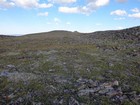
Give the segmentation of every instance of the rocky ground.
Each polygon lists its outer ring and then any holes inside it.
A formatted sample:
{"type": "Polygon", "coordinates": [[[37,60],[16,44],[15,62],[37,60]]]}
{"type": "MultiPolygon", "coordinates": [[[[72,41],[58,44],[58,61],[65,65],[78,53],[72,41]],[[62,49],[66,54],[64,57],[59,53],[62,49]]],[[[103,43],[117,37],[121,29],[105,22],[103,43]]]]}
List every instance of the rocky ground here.
{"type": "Polygon", "coordinates": [[[140,48],[140,27],[136,27],[128,29],[115,31],[110,31],[90,33],[84,33],[61,31],[55,31],[47,33],[41,33],[16,37],[6,37],[4,36],[0,37],[0,105],[139,105],[140,103],[140,48]]]}

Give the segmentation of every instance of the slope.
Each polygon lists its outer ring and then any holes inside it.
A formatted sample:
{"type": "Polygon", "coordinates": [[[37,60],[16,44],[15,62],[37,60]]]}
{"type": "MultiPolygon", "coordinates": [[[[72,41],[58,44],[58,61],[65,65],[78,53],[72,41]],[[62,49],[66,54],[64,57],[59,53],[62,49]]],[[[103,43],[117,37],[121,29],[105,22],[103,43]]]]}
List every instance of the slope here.
{"type": "Polygon", "coordinates": [[[128,29],[112,31],[108,31],[89,33],[83,33],[64,31],[56,31],[26,35],[25,36],[11,37],[0,38],[0,95],[0,104],[29,104],[62,105],[95,105],[93,104],[106,105],[110,104],[113,105],[123,104],[125,105],[134,104],[138,105],[140,100],[140,59],[140,49],[140,45],[139,41],[140,35],[140,26],[128,29]]]}

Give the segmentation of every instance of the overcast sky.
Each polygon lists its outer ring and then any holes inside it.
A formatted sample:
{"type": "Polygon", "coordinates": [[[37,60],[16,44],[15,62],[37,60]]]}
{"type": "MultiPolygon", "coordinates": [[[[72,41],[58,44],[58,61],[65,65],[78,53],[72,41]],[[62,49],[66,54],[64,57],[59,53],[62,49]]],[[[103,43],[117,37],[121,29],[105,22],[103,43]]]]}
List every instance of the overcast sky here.
{"type": "Polygon", "coordinates": [[[91,32],[101,30],[110,30],[121,29],[140,25],[140,0],[0,0],[0,34],[23,34],[41,32],[45,32],[53,30],[65,30],[74,31],[87,32],[91,32]]]}

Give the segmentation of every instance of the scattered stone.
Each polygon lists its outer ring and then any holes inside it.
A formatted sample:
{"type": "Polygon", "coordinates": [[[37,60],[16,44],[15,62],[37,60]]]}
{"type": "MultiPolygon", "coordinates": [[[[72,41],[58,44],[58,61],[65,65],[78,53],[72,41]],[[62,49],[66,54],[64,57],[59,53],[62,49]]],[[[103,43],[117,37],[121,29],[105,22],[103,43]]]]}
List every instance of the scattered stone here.
{"type": "Polygon", "coordinates": [[[14,94],[10,94],[8,97],[10,99],[12,99],[16,96],[14,94]]]}
{"type": "Polygon", "coordinates": [[[58,83],[62,84],[69,83],[70,83],[69,79],[65,77],[55,76],[53,79],[58,83]]]}
{"type": "Polygon", "coordinates": [[[66,65],[66,62],[63,62],[63,65],[66,65]]]}
{"type": "Polygon", "coordinates": [[[119,82],[117,80],[113,82],[112,86],[119,86],[119,82]]]}
{"type": "Polygon", "coordinates": [[[106,89],[102,90],[101,89],[98,93],[101,95],[104,95],[109,91],[106,89]]]}
{"type": "Polygon", "coordinates": [[[88,80],[86,79],[80,78],[76,81],[81,84],[88,83],[88,80]]]}
{"type": "Polygon", "coordinates": [[[64,101],[64,99],[62,98],[58,99],[56,99],[53,101],[53,105],[63,105],[64,101]]]}
{"type": "Polygon", "coordinates": [[[49,72],[54,72],[56,70],[50,69],[49,72]]]}
{"type": "Polygon", "coordinates": [[[16,100],[16,102],[21,103],[25,102],[24,101],[24,99],[20,97],[16,100]]]}
{"type": "Polygon", "coordinates": [[[69,105],[80,105],[78,101],[72,97],[70,97],[69,101],[69,105]]]}
{"type": "Polygon", "coordinates": [[[42,105],[42,103],[40,102],[32,102],[32,105],[42,105]]]}
{"type": "Polygon", "coordinates": [[[112,67],[115,65],[113,63],[109,63],[109,66],[112,67]]]}
{"type": "Polygon", "coordinates": [[[91,87],[94,88],[100,85],[99,84],[97,81],[93,82],[90,78],[89,82],[91,87]]]}
{"type": "Polygon", "coordinates": [[[15,66],[10,64],[11,65],[7,65],[7,68],[15,68],[15,66]]]}
{"type": "Polygon", "coordinates": [[[21,81],[26,81],[33,80],[37,78],[37,75],[36,75],[32,73],[25,73],[13,72],[14,73],[9,73],[8,78],[11,82],[12,81],[17,82],[23,80],[21,81]]]}
{"type": "Polygon", "coordinates": [[[109,97],[117,96],[121,96],[122,94],[122,92],[118,92],[114,90],[110,91],[106,93],[109,97]]]}
{"type": "Polygon", "coordinates": [[[83,89],[85,90],[81,90],[78,92],[78,96],[89,96],[90,93],[94,93],[96,91],[93,89],[83,89]]]}
{"type": "Polygon", "coordinates": [[[86,88],[87,86],[83,84],[79,87],[78,86],[78,90],[81,90],[86,88]]]}
{"type": "Polygon", "coordinates": [[[135,97],[136,101],[140,102],[140,95],[136,96],[135,97]]]}
{"type": "Polygon", "coordinates": [[[59,102],[60,105],[63,105],[64,100],[62,98],[59,102]]]}
{"type": "Polygon", "coordinates": [[[5,76],[6,78],[9,74],[9,72],[7,71],[2,71],[0,74],[0,76],[5,76]]]}

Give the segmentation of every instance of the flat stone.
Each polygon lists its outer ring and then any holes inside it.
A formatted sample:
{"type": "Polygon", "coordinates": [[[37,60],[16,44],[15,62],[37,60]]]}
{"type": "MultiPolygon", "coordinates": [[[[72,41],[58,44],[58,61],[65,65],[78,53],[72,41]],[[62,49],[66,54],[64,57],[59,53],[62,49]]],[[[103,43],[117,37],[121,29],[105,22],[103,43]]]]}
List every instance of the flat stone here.
{"type": "Polygon", "coordinates": [[[10,64],[11,65],[7,65],[6,67],[11,68],[15,68],[15,66],[10,64]]]}
{"type": "Polygon", "coordinates": [[[80,78],[76,81],[79,83],[83,84],[88,82],[88,80],[86,79],[80,78]]]}
{"type": "Polygon", "coordinates": [[[54,72],[56,70],[50,69],[49,72],[54,72]]]}
{"type": "Polygon", "coordinates": [[[111,91],[107,93],[106,94],[110,97],[117,96],[115,95],[121,96],[122,94],[122,92],[118,92],[114,90],[111,91]]]}
{"type": "Polygon", "coordinates": [[[90,94],[90,93],[94,93],[96,91],[93,89],[82,89],[84,90],[80,90],[78,93],[79,96],[86,96],[90,94]]]}
{"type": "Polygon", "coordinates": [[[119,86],[119,82],[116,80],[115,80],[112,85],[115,86],[119,86]]]}
{"type": "Polygon", "coordinates": [[[2,71],[0,74],[0,76],[5,76],[6,78],[9,74],[9,72],[7,71],[2,71]]]}
{"type": "Polygon", "coordinates": [[[104,95],[109,91],[106,89],[102,90],[101,89],[98,93],[101,95],[104,95]]]}
{"type": "Polygon", "coordinates": [[[40,102],[32,102],[33,105],[42,105],[42,103],[40,102]]]}
{"type": "Polygon", "coordinates": [[[93,86],[93,88],[98,86],[99,85],[97,81],[93,82],[95,81],[89,80],[89,82],[91,86],[92,88],[93,86]]]}
{"type": "Polygon", "coordinates": [[[82,86],[78,87],[78,90],[81,90],[86,88],[86,85],[80,85],[82,86]]]}

